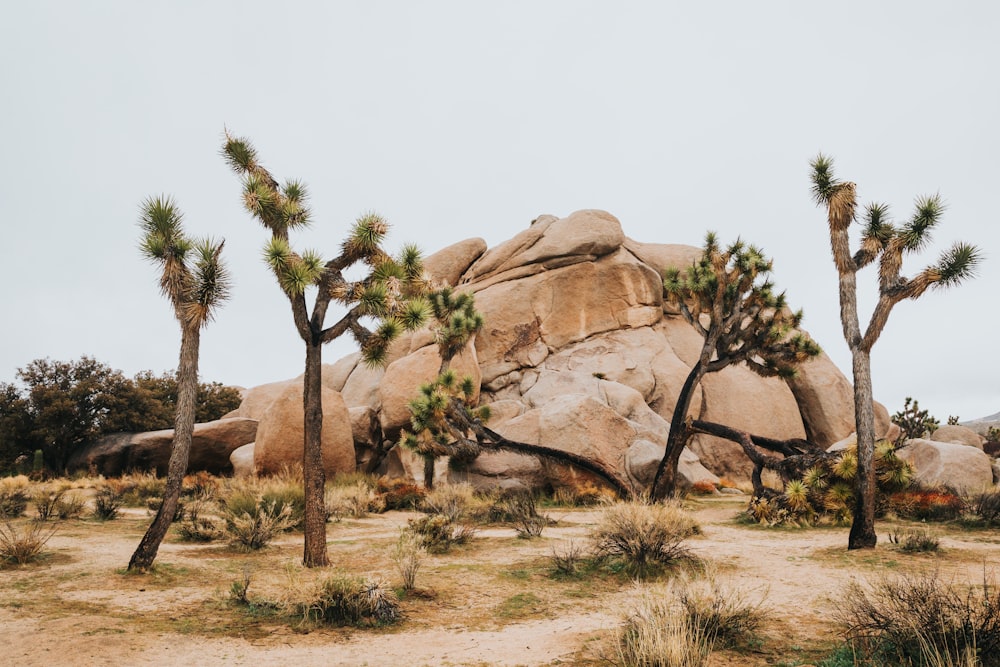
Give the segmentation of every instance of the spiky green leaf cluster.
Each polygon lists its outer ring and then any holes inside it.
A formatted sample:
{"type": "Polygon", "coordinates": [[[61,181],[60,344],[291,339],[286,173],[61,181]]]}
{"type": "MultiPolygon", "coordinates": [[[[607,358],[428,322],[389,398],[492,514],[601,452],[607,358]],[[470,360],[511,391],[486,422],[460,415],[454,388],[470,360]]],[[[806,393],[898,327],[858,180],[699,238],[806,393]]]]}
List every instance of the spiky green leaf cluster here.
{"type": "Polygon", "coordinates": [[[484,321],[482,315],[475,309],[474,298],[471,293],[457,292],[446,286],[428,295],[427,300],[431,314],[436,321],[435,337],[441,358],[449,360],[458,354],[475,333],[481,329],[484,321]]]}
{"type": "Polygon", "coordinates": [[[476,407],[478,388],[473,378],[467,376],[460,379],[452,369],[443,371],[433,382],[421,386],[419,395],[409,403],[412,431],[403,430],[400,439],[400,444],[424,456],[435,457],[443,456],[464,457],[474,457],[479,451],[477,443],[461,425],[454,422],[451,416],[456,402],[463,406],[466,417],[483,422],[488,421],[490,414],[488,406],[476,407]]]}
{"type": "Polygon", "coordinates": [[[714,233],[708,233],[702,256],[686,269],[671,267],[666,270],[663,283],[667,302],[677,308],[685,319],[705,338],[710,370],[718,370],[728,364],[744,362],[757,374],[787,376],[794,374],[796,365],[819,353],[819,347],[811,338],[799,331],[802,313],[789,310],[783,293],[775,293],[773,284],[767,279],[773,264],[759,248],[739,240],[722,250],[714,233]]]}
{"type": "Polygon", "coordinates": [[[183,216],[171,198],[161,196],[149,198],[142,203],[139,223],[142,233],[139,246],[141,254],[161,267],[160,286],[161,292],[170,299],[178,319],[183,323],[201,328],[213,318],[215,309],[228,298],[230,286],[229,274],[220,257],[224,242],[209,239],[191,240],[184,234],[182,223],[183,216]]]}

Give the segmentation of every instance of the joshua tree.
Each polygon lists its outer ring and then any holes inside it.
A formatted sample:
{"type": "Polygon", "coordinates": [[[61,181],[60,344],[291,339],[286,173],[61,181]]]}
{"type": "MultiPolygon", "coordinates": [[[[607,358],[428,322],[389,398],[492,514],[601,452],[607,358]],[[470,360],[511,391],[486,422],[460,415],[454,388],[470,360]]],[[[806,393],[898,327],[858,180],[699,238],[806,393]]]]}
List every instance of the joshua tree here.
{"type": "Polygon", "coordinates": [[[206,239],[199,242],[192,241],[183,233],[181,213],[171,199],[161,197],[147,199],[143,204],[140,224],[143,234],[140,245],[141,254],[161,267],[160,290],[170,300],[181,329],[181,344],[177,375],[178,393],[174,425],[174,437],[163,500],[154,519],[131,558],[128,569],[143,571],[151,567],[161,543],[174,517],[188,463],[195,419],[198,387],[198,367],[201,329],[211,321],[215,310],[227,297],[229,286],[227,271],[220,258],[224,242],[206,239]]]}
{"type": "Polygon", "coordinates": [[[322,345],[350,332],[360,346],[363,360],[372,367],[384,364],[390,343],[403,331],[419,328],[426,318],[427,305],[420,296],[426,287],[419,249],[407,245],[396,259],[391,257],[380,247],[389,225],[373,212],[359,217],[336,257],[325,261],[314,251],[294,252],[289,241],[289,231],[306,226],[310,218],[304,185],[296,180],[280,185],[258,161],[256,151],[248,140],[226,134],[223,156],[242,180],[244,206],[272,234],[263,254],[290,303],[297,332],[306,345],[304,385],[304,432],[303,468],[305,497],[304,534],[305,538],[303,562],[308,567],[327,565],[324,495],[325,478],[321,446],[322,420],[321,385],[322,345]],[[334,300],[346,308],[346,313],[330,327],[325,325],[328,308],[334,300]],[[360,262],[370,269],[364,279],[353,281],[344,277],[344,271],[360,262]],[[315,288],[315,299],[310,312],[306,298],[306,288],[315,288]],[[375,318],[379,325],[371,332],[364,324],[364,318],[375,318]]]}
{"type": "Polygon", "coordinates": [[[687,417],[693,393],[706,373],[717,372],[733,364],[742,363],[761,376],[792,376],[797,364],[819,353],[819,346],[806,335],[797,331],[803,312],[791,312],[786,306],[784,294],[775,294],[771,282],[765,278],[772,268],[772,261],[764,257],[761,250],[738,240],[722,251],[714,233],[708,233],[701,258],[683,271],[675,267],[668,268],[664,281],[665,298],[678,309],[684,318],[705,339],[699,357],[690,371],[679,394],[672,417],[666,448],[651,487],[651,499],[661,499],[675,492],[677,468],[682,451],[693,432],[691,422],[687,417]]]}
{"type": "Polygon", "coordinates": [[[814,200],[819,206],[826,206],[833,258],[839,277],[840,314],[845,339],[851,351],[854,382],[858,466],[855,510],[848,545],[849,549],[874,548],[877,540],[874,525],[876,483],[873,460],[875,436],[870,358],[871,349],[883,331],[892,308],[902,300],[919,298],[930,287],[944,288],[956,285],[973,276],[982,255],[976,246],[958,242],[942,253],[937,263],[926,268],[911,278],[901,277],[903,255],[919,251],[928,244],[931,231],[939,221],[945,207],[938,195],[916,199],[914,216],[907,222],[896,227],[889,219],[888,205],[878,203],[869,204],[865,210],[860,247],[853,255],[850,249],[849,228],[856,216],[856,185],[852,182],[841,182],[834,177],[832,159],[820,154],[811,163],[814,200]],[[862,335],[857,310],[857,272],[877,261],[879,266],[878,300],[867,328],[862,335]]]}

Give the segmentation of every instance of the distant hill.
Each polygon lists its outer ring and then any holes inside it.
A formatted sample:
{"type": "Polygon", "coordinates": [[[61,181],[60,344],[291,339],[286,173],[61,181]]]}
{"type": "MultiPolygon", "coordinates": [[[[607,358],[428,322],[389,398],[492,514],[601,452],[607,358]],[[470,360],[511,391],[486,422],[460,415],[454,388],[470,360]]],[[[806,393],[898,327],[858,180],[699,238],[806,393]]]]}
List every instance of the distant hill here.
{"type": "Polygon", "coordinates": [[[996,421],[1000,421],[1000,412],[999,412],[992,415],[974,420],[979,422],[996,421]]]}

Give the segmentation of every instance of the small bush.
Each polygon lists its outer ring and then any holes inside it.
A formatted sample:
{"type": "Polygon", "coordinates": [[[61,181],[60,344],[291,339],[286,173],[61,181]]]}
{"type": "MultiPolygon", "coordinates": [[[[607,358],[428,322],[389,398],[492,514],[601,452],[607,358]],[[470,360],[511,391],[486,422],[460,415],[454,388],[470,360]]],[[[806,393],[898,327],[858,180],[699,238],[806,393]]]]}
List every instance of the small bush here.
{"type": "Polygon", "coordinates": [[[466,543],[475,535],[476,529],[470,525],[462,524],[457,524],[443,515],[428,515],[409,520],[407,529],[419,539],[422,546],[432,553],[444,553],[450,550],[452,546],[466,543]]]}
{"type": "Polygon", "coordinates": [[[78,518],[82,516],[86,508],[86,501],[84,497],[81,493],[74,491],[68,491],[61,496],[55,504],[54,510],[58,518],[62,520],[78,518]]]}
{"type": "Polygon", "coordinates": [[[1000,525],[1000,489],[993,489],[973,496],[968,504],[968,508],[974,517],[989,527],[1000,525]]]}
{"type": "Polygon", "coordinates": [[[965,501],[956,494],[946,490],[934,490],[914,489],[894,494],[889,498],[889,508],[898,516],[905,519],[935,521],[949,521],[958,518],[965,508],[965,501]]]}
{"type": "Polygon", "coordinates": [[[377,483],[376,492],[381,497],[386,510],[411,510],[419,507],[426,493],[423,488],[404,479],[392,479],[380,478],[377,483]]]}
{"type": "Polygon", "coordinates": [[[182,494],[187,497],[191,498],[206,499],[214,498],[217,494],[219,489],[219,480],[210,473],[206,471],[198,471],[184,477],[182,483],[182,494]]]}
{"type": "Polygon", "coordinates": [[[914,552],[929,552],[938,551],[940,545],[938,538],[934,536],[924,529],[914,529],[901,532],[889,532],[889,539],[890,543],[898,545],[901,551],[913,553],[914,552]]]}
{"type": "Polygon", "coordinates": [[[724,584],[714,576],[709,575],[706,579],[693,580],[682,578],[676,582],[674,588],[680,607],[687,616],[690,625],[699,629],[706,636],[712,638],[715,646],[733,647],[753,639],[765,617],[762,595],[760,600],[753,600],[747,592],[736,587],[724,584]]]}
{"type": "Polygon", "coordinates": [[[891,421],[900,427],[900,434],[896,441],[897,446],[902,444],[906,439],[921,438],[931,435],[939,426],[939,421],[930,415],[927,410],[920,410],[918,402],[910,397],[906,397],[903,410],[896,413],[892,416],[891,421]]]}
{"type": "Polygon", "coordinates": [[[97,488],[94,500],[94,517],[103,521],[112,520],[117,518],[119,511],[124,501],[123,485],[115,480],[109,480],[97,488]]]}
{"type": "Polygon", "coordinates": [[[713,637],[691,622],[690,616],[678,609],[676,601],[670,594],[658,589],[640,588],[625,613],[624,623],[615,634],[615,656],[611,659],[612,663],[621,667],[705,667],[712,651],[713,637]]]}
{"type": "Polygon", "coordinates": [[[291,506],[279,505],[274,501],[266,502],[260,498],[251,510],[238,512],[229,512],[225,518],[226,524],[225,530],[234,546],[241,551],[254,551],[263,548],[277,535],[295,525],[291,506]]]}
{"type": "Polygon", "coordinates": [[[475,492],[471,485],[464,483],[462,484],[447,484],[438,486],[426,494],[420,505],[421,509],[430,514],[437,514],[447,517],[450,521],[455,522],[465,517],[475,502],[475,492]]]}
{"type": "Polygon", "coordinates": [[[122,495],[122,505],[138,507],[148,506],[148,500],[156,498],[162,498],[166,484],[166,479],[157,477],[156,472],[140,472],[123,475],[118,481],[120,491],[122,495]]]}
{"type": "Polygon", "coordinates": [[[4,563],[25,564],[38,560],[42,554],[45,545],[55,532],[55,528],[46,528],[41,522],[28,522],[20,530],[8,521],[4,521],[0,529],[0,558],[4,563]]]}
{"type": "MultiPolygon", "coordinates": [[[[151,497],[146,500],[146,507],[152,515],[158,513],[163,502],[163,499],[159,497],[151,497]]],[[[175,522],[181,521],[185,515],[186,505],[179,499],[175,508],[174,515],[171,520],[175,522]]]]}
{"type": "Polygon", "coordinates": [[[992,579],[985,577],[982,586],[965,587],[943,582],[936,572],[881,578],[866,586],[856,581],[848,586],[837,612],[837,621],[843,628],[852,647],[858,656],[891,664],[917,665],[929,655],[947,660],[938,664],[963,664],[970,651],[979,655],[982,667],[1000,667],[1000,593],[992,579]]]}
{"type": "Polygon", "coordinates": [[[558,575],[570,577],[574,576],[579,572],[584,556],[584,550],[575,542],[571,540],[561,550],[556,547],[552,547],[551,560],[554,573],[558,575]]]}
{"type": "Polygon", "coordinates": [[[328,486],[325,491],[325,503],[327,515],[337,521],[345,517],[362,518],[371,512],[379,512],[384,506],[381,497],[376,494],[374,490],[363,482],[359,481],[354,486],[328,486]]]}
{"type": "Polygon", "coordinates": [[[66,490],[65,488],[60,488],[53,490],[45,489],[41,489],[35,492],[32,496],[32,501],[35,505],[37,517],[39,521],[45,521],[57,515],[57,508],[66,490]]]}
{"type": "Polygon", "coordinates": [[[598,486],[590,482],[583,482],[558,487],[553,494],[553,501],[559,505],[573,507],[583,507],[613,502],[617,499],[615,495],[610,489],[598,486]]]}
{"type": "Polygon", "coordinates": [[[313,588],[309,599],[300,601],[295,605],[295,609],[305,620],[335,625],[383,625],[393,623],[399,619],[399,603],[394,592],[382,582],[364,579],[346,574],[337,573],[319,581],[313,588]]]}
{"type": "Polygon", "coordinates": [[[205,501],[193,501],[188,504],[186,517],[177,524],[177,531],[181,540],[189,542],[209,542],[223,537],[226,533],[220,521],[213,517],[206,515],[207,506],[205,501]]]}
{"type": "Polygon", "coordinates": [[[26,476],[20,475],[14,477],[0,478],[0,518],[16,518],[22,515],[27,507],[29,499],[28,489],[30,482],[26,476]]]}
{"type": "Polygon", "coordinates": [[[619,560],[628,573],[638,577],[643,577],[667,565],[690,556],[688,549],[683,544],[690,536],[700,533],[700,529],[694,519],[675,502],[660,504],[647,504],[640,501],[619,502],[606,508],[600,521],[593,534],[596,544],[595,549],[598,557],[619,560]]]}
{"type": "Polygon", "coordinates": [[[423,557],[426,551],[418,537],[412,533],[402,530],[391,555],[401,577],[403,590],[409,591],[414,589],[416,576],[423,562],[423,557]]]}
{"type": "Polygon", "coordinates": [[[718,490],[715,484],[707,480],[700,480],[692,484],[690,491],[691,495],[712,495],[716,494],[718,490]]]}

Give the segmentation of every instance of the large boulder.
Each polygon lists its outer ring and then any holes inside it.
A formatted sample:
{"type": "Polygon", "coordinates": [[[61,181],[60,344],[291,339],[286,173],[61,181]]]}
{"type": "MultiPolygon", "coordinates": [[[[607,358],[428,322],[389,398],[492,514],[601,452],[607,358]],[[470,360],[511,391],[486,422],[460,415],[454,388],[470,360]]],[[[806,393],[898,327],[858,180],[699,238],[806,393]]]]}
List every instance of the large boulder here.
{"type": "MultiPolygon", "coordinates": [[[[255,470],[263,475],[277,473],[287,466],[301,465],[303,456],[304,432],[303,388],[301,383],[295,382],[289,384],[275,399],[262,417],[257,430],[254,457],[255,470]]],[[[340,472],[355,471],[355,453],[350,414],[344,401],[339,393],[323,387],[321,397],[323,406],[322,453],[324,470],[329,477],[340,472]]]]}
{"type": "MultiPolygon", "coordinates": [[[[651,466],[659,463],[680,390],[705,344],[700,334],[663,301],[662,279],[667,266],[683,268],[701,256],[701,250],[692,246],[642,243],[627,238],[614,215],[589,209],[561,218],[543,214],[511,239],[487,250],[481,239],[464,240],[428,257],[424,266],[433,280],[473,294],[486,323],[474,340],[474,348],[452,363],[478,375],[482,403],[491,404],[494,414],[489,427],[513,439],[558,448],[597,460],[642,485],[651,466]]],[[[795,381],[759,377],[739,366],[708,375],[694,392],[687,417],[716,421],[758,434],[780,439],[807,438],[826,446],[853,432],[853,394],[848,381],[826,357],[805,364],[795,381]]],[[[385,368],[370,369],[354,354],[324,369],[324,385],[340,391],[351,412],[357,461],[363,461],[409,423],[408,404],[421,384],[434,378],[439,364],[430,328],[404,335],[391,346],[385,368]]],[[[490,452],[472,463],[439,461],[440,479],[466,479],[479,486],[513,485],[534,488],[571,481],[580,472],[526,455],[490,452]]],[[[693,482],[719,475],[747,479],[751,466],[738,446],[723,440],[698,435],[682,458],[682,476],[693,482]]],[[[389,454],[383,467],[419,480],[423,462],[406,452],[389,454]]],[[[887,410],[875,404],[878,434],[891,429],[887,410]]],[[[248,392],[246,409],[265,403],[248,392]]]]}
{"type": "MultiPolygon", "coordinates": [[[[93,470],[106,476],[117,476],[130,470],[153,471],[160,475],[166,474],[173,444],[174,429],[132,434],[113,434],[75,452],[68,464],[70,470],[93,470]]],[[[205,471],[215,474],[227,474],[231,471],[230,454],[239,447],[255,440],[258,424],[254,419],[230,418],[195,425],[193,434],[188,466],[189,471],[205,471]]]]}
{"type": "Polygon", "coordinates": [[[967,427],[959,425],[945,425],[939,427],[931,434],[929,439],[934,441],[965,445],[978,448],[982,451],[985,439],[973,430],[967,427]]]}
{"type": "Polygon", "coordinates": [[[960,444],[939,442],[923,439],[910,439],[897,452],[899,457],[909,462],[915,469],[915,481],[926,486],[944,486],[963,494],[980,492],[993,484],[993,472],[990,458],[980,449],[960,444]]]}
{"type": "Polygon", "coordinates": [[[239,478],[252,476],[256,473],[254,465],[254,457],[255,443],[249,443],[234,450],[230,455],[230,461],[233,472],[233,477],[239,478]]]}

